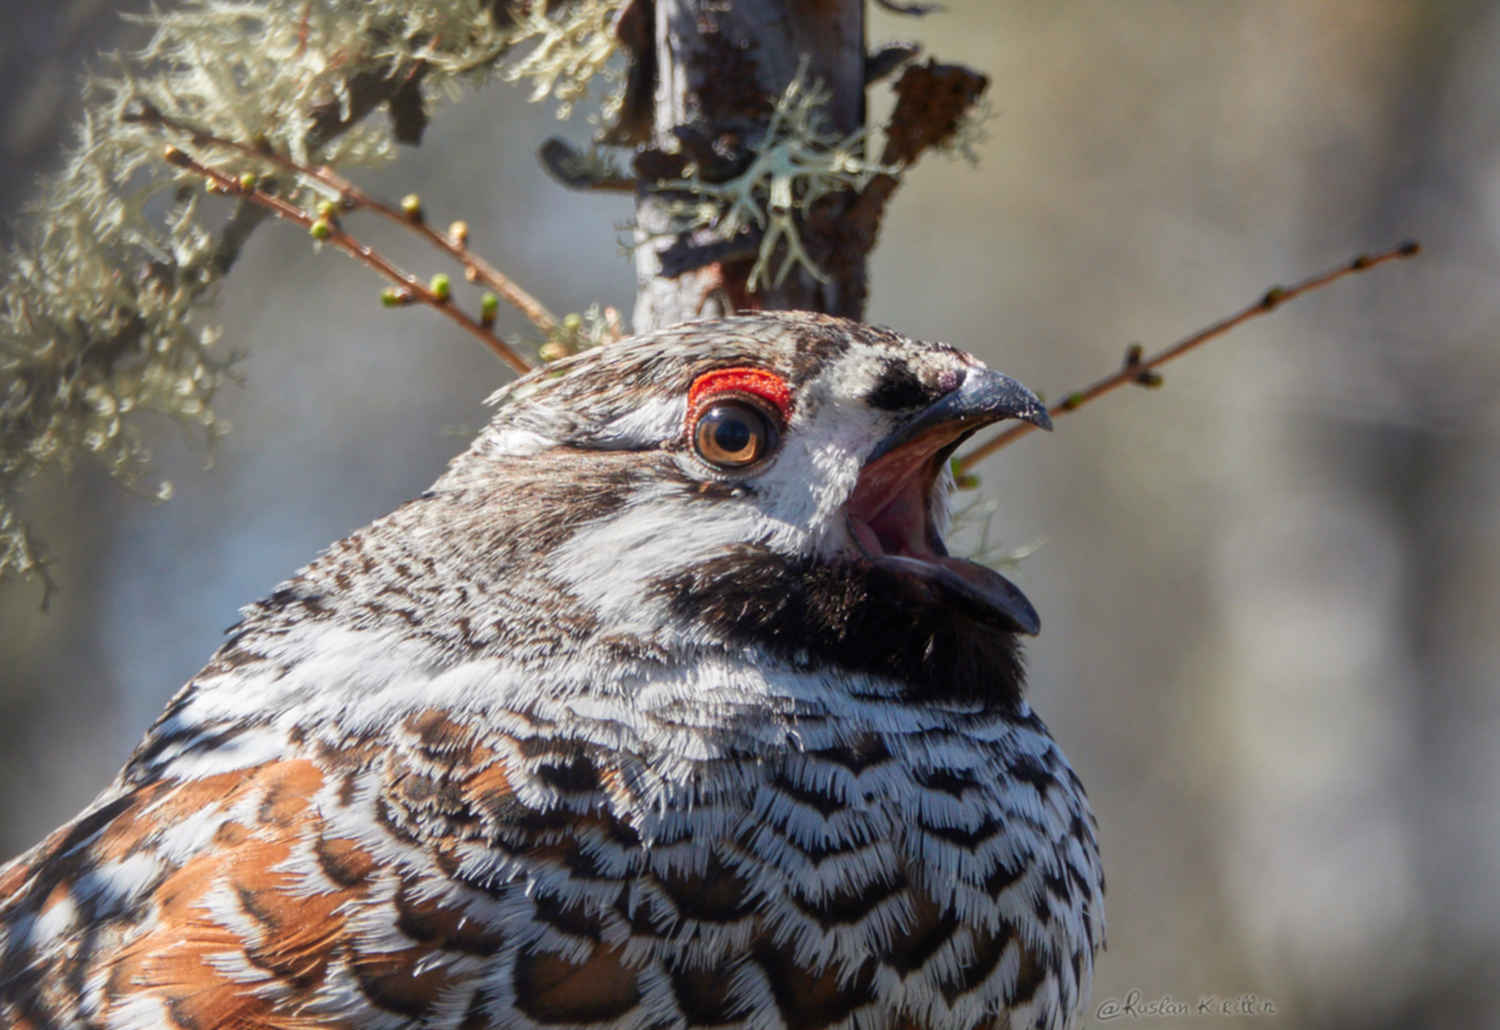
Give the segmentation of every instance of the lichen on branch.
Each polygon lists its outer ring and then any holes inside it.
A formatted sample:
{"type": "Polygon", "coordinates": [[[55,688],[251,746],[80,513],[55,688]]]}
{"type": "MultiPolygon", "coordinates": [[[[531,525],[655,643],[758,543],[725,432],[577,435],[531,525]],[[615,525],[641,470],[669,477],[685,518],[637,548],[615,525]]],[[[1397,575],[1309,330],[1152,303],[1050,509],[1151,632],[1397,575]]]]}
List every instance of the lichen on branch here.
{"type": "MultiPolygon", "coordinates": [[[[537,92],[570,107],[613,50],[609,25],[620,0],[498,2],[494,0],[189,0],[147,17],[151,38],[142,51],[118,57],[87,83],[86,110],[62,167],[36,198],[21,243],[0,258],[0,577],[41,573],[41,554],[16,509],[17,496],[38,472],[92,460],[129,485],[140,482],[149,461],[133,416],[150,410],[199,428],[210,441],[225,430],[211,403],[232,362],[215,347],[220,331],[203,319],[202,303],[228,271],[264,212],[248,203],[206,197],[198,177],[162,161],[164,124],[182,126],[305,163],[341,168],[386,160],[397,142],[417,143],[435,102],[500,71],[535,83],[537,92]]],[[[235,177],[264,170],[251,154],[222,153],[215,165],[235,177]]],[[[306,188],[290,177],[280,189],[306,188]]]]}
{"type": "Polygon", "coordinates": [[[672,199],[668,209],[676,223],[674,232],[682,233],[709,228],[726,241],[747,232],[758,236],[755,261],[746,283],[751,290],[778,285],[799,265],[822,282],[829,278],[803,247],[799,222],[817,203],[835,194],[858,195],[878,175],[900,176],[900,167],[875,163],[865,157],[866,128],[843,135],[827,130],[825,111],[831,91],[808,78],[805,63],[777,100],[763,134],[753,145],[747,165],[735,175],[718,183],[694,174],[658,182],[654,188],[672,199]],[[772,263],[784,243],[784,254],[773,272],[772,263]]]}
{"type": "Polygon", "coordinates": [[[618,114],[623,95],[623,78],[611,63],[620,45],[612,26],[627,0],[583,0],[567,5],[549,5],[541,1],[509,5],[514,24],[509,34],[509,43],[526,51],[503,71],[507,81],[530,81],[532,102],[550,98],[558,102],[558,118],[569,118],[576,104],[588,95],[591,81],[602,75],[610,84],[600,101],[600,119],[608,124],[618,114]]]}

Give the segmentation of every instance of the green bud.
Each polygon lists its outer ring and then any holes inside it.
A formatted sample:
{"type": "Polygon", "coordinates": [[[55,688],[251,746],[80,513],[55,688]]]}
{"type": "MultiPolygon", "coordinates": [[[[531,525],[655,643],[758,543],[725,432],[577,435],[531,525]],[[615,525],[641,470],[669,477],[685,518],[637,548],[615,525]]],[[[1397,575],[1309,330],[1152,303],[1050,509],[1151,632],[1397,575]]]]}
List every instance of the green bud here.
{"type": "Polygon", "coordinates": [[[962,490],[970,490],[977,489],[980,485],[981,480],[977,474],[970,473],[963,471],[961,467],[962,463],[961,459],[956,456],[950,460],[950,467],[952,471],[956,488],[962,490]]]}
{"type": "Polygon", "coordinates": [[[313,222],[309,228],[309,234],[316,240],[322,241],[326,239],[331,235],[332,229],[331,225],[326,219],[320,218],[313,222]]]}
{"type": "Polygon", "coordinates": [[[403,197],[400,203],[401,210],[411,221],[420,221],[422,217],[422,206],[420,198],[417,194],[411,193],[403,197]]]}
{"type": "Polygon", "coordinates": [[[238,181],[241,189],[247,192],[255,190],[258,180],[257,176],[252,172],[246,172],[241,174],[238,181]]]}
{"type": "Polygon", "coordinates": [[[449,276],[444,273],[438,273],[431,278],[429,286],[431,292],[437,300],[446,302],[451,296],[451,282],[449,276]]]}
{"type": "Polygon", "coordinates": [[[481,324],[487,328],[495,322],[499,307],[499,299],[494,293],[486,292],[481,298],[481,324]]]}

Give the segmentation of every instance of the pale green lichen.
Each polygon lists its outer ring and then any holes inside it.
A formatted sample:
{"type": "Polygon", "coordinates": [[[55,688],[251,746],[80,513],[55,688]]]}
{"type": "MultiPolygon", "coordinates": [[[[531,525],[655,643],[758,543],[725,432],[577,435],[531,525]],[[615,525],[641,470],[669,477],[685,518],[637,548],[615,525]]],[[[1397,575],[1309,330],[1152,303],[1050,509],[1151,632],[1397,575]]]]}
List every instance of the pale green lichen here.
{"type": "Polygon", "coordinates": [[[710,183],[693,176],[658,183],[657,190],[683,196],[668,207],[679,231],[711,228],[727,240],[750,228],[760,231],[757,259],[746,282],[751,290],[782,283],[791,270],[799,265],[822,282],[829,277],[804,250],[797,221],[820,200],[833,194],[861,192],[878,173],[900,175],[900,168],[886,167],[865,158],[866,129],[862,128],[845,135],[828,130],[825,112],[831,93],[826,86],[808,80],[805,62],[777,100],[764,135],[755,146],[752,161],[742,173],[724,182],[710,183]],[[774,273],[769,272],[772,261],[782,243],[786,251],[774,273]]]}
{"type": "MultiPolygon", "coordinates": [[[[226,430],[210,404],[231,363],[214,349],[219,330],[201,323],[201,303],[230,268],[249,233],[265,216],[257,209],[207,197],[194,176],[161,160],[165,143],[191,148],[225,175],[268,188],[265,163],[222,147],[196,146],[170,123],[281,153],[300,163],[344,167],[383,160],[394,151],[387,119],[362,117],[417,81],[423,108],[497,72],[533,82],[535,98],[551,96],[570,109],[588,80],[608,62],[616,44],[608,27],[621,0],[515,3],[498,9],[490,0],[185,0],[179,7],[146,17],[153,35],[142,51],[113,59],[111,69],[89,80],[87,107],[64,166],[34,202],[25,241],[0,260],[0,577],[41,572],[41,553],[14,507],[21,488],[41,470],[94,460],[128,485],[139,481],[149,458],[131,416],[155,411],[200,428],[209,441],[226,430]]],[[[300,197],[314,209],[327,189],[300,197]]],[[[282,177],[282,191],[311,189],[282,177]]]]}

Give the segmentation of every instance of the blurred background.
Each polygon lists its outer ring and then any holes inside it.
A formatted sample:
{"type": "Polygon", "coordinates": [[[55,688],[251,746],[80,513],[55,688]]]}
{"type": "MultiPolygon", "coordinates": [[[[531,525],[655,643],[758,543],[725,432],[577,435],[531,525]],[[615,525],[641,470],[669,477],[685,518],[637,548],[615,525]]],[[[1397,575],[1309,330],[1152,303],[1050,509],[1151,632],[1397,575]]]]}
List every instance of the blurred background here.
{"type": "MultiPolygon", "coordinates": [[[[1414,236],[1426,253],[1301,300],[1166,369],[1164,389],[1121,392],[1004,451],[981,468],[1000,536],[1017,547],[1039,545],[1017,573],[1046,626],[1030,649],[1031,695],[1091,789],[1109,876],[1109,949],[1098,966],[1090,1026],[1500,1027],[1500,491],[1500,4],[1475,0],[1231,0],[1207,5],[1170,0],[960,0],[922,21],[873,14],[871,42],[908,38],[993,76],[981,164],[925,159],[898,194],[874,260],[870,320],[962,345],[1052,397],[1113,370],[1130,341],[1153,350],[1257,298],[1264,289],[1414,236]]],[[[8,858],[71,815],[111,778],[165,700],[206,660],[237,613],[330,542],[422,490],[486,417],[480,401],[507,378],[504,368],[456,328],[423,310],[383,311],[374,275],[282,226],[264,226],[219,296],[217,313],[247,381],[217,401],[235,431],[211,453],[174,425],[160,425],[153,448],[177,498],[158,506],[86,470],[34,490],[28,515],[58,556],[52,611],[39,613],[40,590],[13,586],[0,595],[0,852],[8,858]]],[[[600,301],[631,310],[632,270],[616,243],[630,200],[569,194],[542,177],[532,152],[547,135],[588,136],[499,83],[437,116],[422,147],[359,180],[389,198],[419,188],[434,222],[467,219],[475,247],[561,312],[600,301]]],[[[11,3],[0,43],[0,204],[10,233],[33,180],[55,164],[92,53],[134,38],[109,2],[11,3]]],[[[438,262],[389,244],[424,274],[438,262]]]]}

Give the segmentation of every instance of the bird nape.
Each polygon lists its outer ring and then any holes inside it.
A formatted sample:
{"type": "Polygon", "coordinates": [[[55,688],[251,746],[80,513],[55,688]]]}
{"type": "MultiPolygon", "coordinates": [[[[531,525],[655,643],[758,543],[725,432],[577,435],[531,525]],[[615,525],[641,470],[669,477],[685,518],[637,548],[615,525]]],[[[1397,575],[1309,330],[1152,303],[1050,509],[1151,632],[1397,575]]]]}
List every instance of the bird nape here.
{"type": "Polygon", "coordinates": [[[947,554],[948,456],[974,430],[1007,417],[1047,423],[1036,396],[956,348],[825,316],[786,312],[691,323],[604,347],[544,368],[500,391],[494,420],[427,493],[330,547],[244,614],[210,662],[174,697],[114,783],[88,809],[0,871],[0,1018],[19,1027],[1059,1028],[1077,1025],[1103,934],[1102,871],[1084,788],[1023,695],[1017,637],[1039,629],[1032,605],[1000,574],[947,554]]]}

